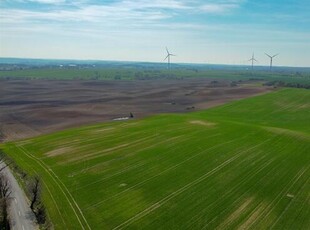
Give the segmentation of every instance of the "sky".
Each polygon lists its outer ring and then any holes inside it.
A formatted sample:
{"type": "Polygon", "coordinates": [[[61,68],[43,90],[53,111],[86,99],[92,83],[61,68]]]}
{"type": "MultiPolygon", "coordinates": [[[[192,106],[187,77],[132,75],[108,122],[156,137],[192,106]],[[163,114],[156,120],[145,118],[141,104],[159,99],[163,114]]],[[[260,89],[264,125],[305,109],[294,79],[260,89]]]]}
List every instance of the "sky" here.
{"type": "Polygon", "coordinates": [[[248,61],[254,53],[259,65],[269,65],[269,59],[264,53],[272,55],[280,53],[274,60],[274,65],[281,66],[299,66],[310,67],[310,0],[178,0],[78,0],[74,1],[62,0],[0,0],[0,57],[7,57],[60,59],[105,60],[162,62],[166,55],[165,46],[176,56],[172,58],[172,62],[179,63],[243,64],[250,64],[248,61]]]}

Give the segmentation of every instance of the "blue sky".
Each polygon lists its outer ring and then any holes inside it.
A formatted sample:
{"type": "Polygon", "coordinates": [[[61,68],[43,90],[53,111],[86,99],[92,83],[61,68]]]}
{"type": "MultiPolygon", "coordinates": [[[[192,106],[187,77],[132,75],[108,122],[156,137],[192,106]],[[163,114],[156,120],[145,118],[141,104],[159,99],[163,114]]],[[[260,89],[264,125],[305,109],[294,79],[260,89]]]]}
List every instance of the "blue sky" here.
{"type": "Polygon", "coordinates": [[[165,47],[178,56],[173,58],[173,62],[200,63],[247,64],[247,60],[251,58],[253,51],[260,65],[268,65],[269,61],[264,52],[272,54],[281,53],[274,61],[274,65],[301,66],[310,66],[310,0],[217,0],[100,0],[78,0],[74,1],[62,0],[0,0],[0,56],[7,57],[78,59],[120,60],[133,61],[148,61],[161,62],[165,57],[165,47]]]}

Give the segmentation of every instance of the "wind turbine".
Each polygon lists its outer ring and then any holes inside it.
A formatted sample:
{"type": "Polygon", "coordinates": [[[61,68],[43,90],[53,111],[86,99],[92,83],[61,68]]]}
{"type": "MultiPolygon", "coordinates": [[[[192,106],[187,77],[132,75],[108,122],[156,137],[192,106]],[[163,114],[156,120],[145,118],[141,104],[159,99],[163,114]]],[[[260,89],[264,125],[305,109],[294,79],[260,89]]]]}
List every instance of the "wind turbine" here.
{"type": "Polygon", "coordinates": [[[252,63],[252,70],[253,72],[254,61],[257,62],[259,62],[255,59],[254,55],[254,53],[253,51],[252,58],[247,61],[251,61],[252,63]]]}
{"type": "Polygon", "coordinates": [[[168,69],[170,69],[170,56],[177,56],[169,52],[168,48],[166,46],[167,55],[165,59],[164,60],[168,59],[168,69]]]}
{"type": "Polygon", "coordinates": [[[279,54],[274,55],[272,56],[266,53],[264,54],[267,55],[270,59],[270,72],[272,69],[273,58],[279,55],[279,54]]]}

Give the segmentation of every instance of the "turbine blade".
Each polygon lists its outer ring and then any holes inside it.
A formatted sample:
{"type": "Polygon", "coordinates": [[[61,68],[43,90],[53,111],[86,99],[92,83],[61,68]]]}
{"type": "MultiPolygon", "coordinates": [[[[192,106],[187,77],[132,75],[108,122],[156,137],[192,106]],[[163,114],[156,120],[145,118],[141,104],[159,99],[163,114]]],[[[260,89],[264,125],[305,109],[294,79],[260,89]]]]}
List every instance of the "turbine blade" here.
{"type": "Polygon", "coordinates": [[[168,54],[164,60],[165,60],[171,55],[168,54]]]}
{"type": "Polygon", "coordinates": [[[268,54],[266,52],[265,55],[266,55],[270,58],[271,58],[273,57],[268,54]]]}
{"type": "Polygon", "coordinates": [[[170,54],[167,47],[166,48],[167,54],[169,55],[170,54]]]}
{"type": "Polygon", "coordinates": [[[279,53],[273,56],[271,57],[273,58],[279,55],[279,53]]]}

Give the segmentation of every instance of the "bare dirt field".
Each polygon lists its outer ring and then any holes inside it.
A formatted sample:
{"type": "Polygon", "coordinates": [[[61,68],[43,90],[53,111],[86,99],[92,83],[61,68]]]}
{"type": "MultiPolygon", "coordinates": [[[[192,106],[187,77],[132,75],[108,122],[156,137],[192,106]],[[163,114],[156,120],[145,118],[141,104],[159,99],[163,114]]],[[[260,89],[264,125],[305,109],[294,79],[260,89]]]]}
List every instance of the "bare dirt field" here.
{"type": "Polygon", "coordinates": [[[0,80],[0,141],[7,141],[20,139],[34,136],[66,128],[106,121],[110,121],[116,118],[129,116],[131,112],[135,118],[139,118],[154,114],[165,113],[186,112],[204,109],[234,100],[267,92],[273,89],[261,86],[252,82],[244,82],[236,86],[231,86],[229,81],[222,80],[217,82],[207,79],[199,79],[170,80],[150,80],[128,81],[84,81],[80,80],[68,81],[44,80],[0,80]]]}

